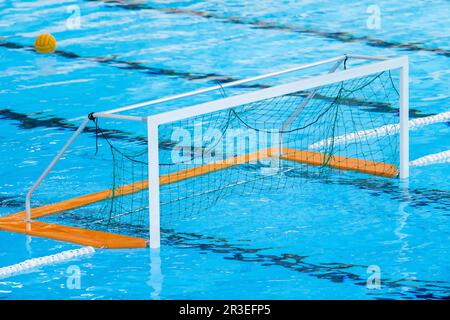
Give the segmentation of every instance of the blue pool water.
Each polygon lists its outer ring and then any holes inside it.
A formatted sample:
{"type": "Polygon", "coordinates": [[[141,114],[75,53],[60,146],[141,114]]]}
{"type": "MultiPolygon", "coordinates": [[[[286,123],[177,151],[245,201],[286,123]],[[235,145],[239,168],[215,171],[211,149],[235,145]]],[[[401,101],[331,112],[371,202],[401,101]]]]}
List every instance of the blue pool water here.
{"type": "MultiPolygon", "coordinates": [[[[3,1],[0,9],[0,216],[23,210],[26,192],[80,122],[79,117],[91,113],[216,84],[214,79],[238,79],[347,53],[393,56],[408,55],[411,63],[410,100],[412,115],[432,115],[450,110],[450,28],[448,23],[449,1],[377,1],[381,14],[380,29],[367,28],[369,1],[355,1],[337,4],[333,1],[139,1],[138,5],[123,1],[3,1]],[[39,55],[30,49],[36,35],[50,31],[58,40],[59,54],[39,55]],[[81,13],[80,28],[73,28],[74,10],[81,13]]],[[[98,250],[94,255],[44,267],[0,280],[0,299],[282,299],[441,299],[450,297],[450,167],[449,163],[413,168],[408,183],[354,174],[305,184],[302,188],[264,194],[257,197],[232,195],[206,213],[173,219],[163,227],[163,245],[158,253],[146,249],[124,250],[98,250]],[[381,289],[367,289],[366,282],[371,274],[369,266],[378,266],[381,272],[381,289]],[[70,265],[81,270],[81,286],[75,289],[70,286],[70,265]]],[[[95,154],[95,139],[92,133],[84,133],[34,196],[33,206],[99,190],[96,177],[107,163],[95,154]]],[[[78,247],[71,244],[0,231],[0,267],[78,247]]],[[[411,132],[411,159],[450,149],[450,124],[438,123],[411,132]]],[[[168,106],[156,105],[149,113],[164,112],[168,106]]]]}

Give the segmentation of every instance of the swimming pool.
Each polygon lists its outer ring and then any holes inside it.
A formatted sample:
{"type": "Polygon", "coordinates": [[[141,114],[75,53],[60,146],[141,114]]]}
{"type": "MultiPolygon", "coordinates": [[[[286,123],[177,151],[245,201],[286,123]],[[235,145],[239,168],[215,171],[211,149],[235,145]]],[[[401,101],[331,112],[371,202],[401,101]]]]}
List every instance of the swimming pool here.
{"type": "MultiPolygon", "coordinates": [[[[410,98],[411,118],[438,114],[449,110],[449,30],[446,21],[450,8],[447,1],[435,1],[431,6],[419,2],[380,2],[381,27],[373,29],[368,26],[370,0],[337,6],[332,2],[263,1],[256,4],[252,1],[144,1],[138,5],[120,1],[35,1],[24,2],[0,1],[0,44],[0,156],[2,160],[0,188],[0,216],[23,210],[24,195],[40,173],[80,123],[79,117],[93,111],[104,110],[212,85],[216,80],[229,81],[348,53],[393,56],[408,55],[410,59],[410,98]],[[53,55],[38,55],[31,48],[35,37],[41,32],[51,32],[58,40],[58,53],[53,55]],[[78,28],[77,12],[81,19],[78,28]]],[[[450,288],[449,163],[412,168],[409,183],[364,176],[319,180],[305,185],[300,196],[297,189],[281,193],[269,192],[259,198],[229,197],[207,213],[185,217],[163,226],[162,247],[158,254],[146,249],[120,250],[97,250],[94,255],[47,266],[22,274],[0,280],[0,298],[5,299],[247,299],[392,299],[448,298],[450,288]],[[377,266],[381,273],[381,289],[367,289],[367,280],[377,266]],[[69,281],[73,268],[81,270],[80,287],[72,288],[69,281]]],[[[102,166],[101,159],[95,158],[95,136],[85,133],[34,196],[35,204],[58,200],[78,191],[91,192],[98,190],[95,185],[80,184],[83,178],[96,175],[93,165],[102,166]]],[[[67,243],[0,232],[0,267],[78,247],[67,243]]],[[[449,123],[437,123],[411,132],[411,160],[450,149],[449,123]]],[[[164,104],[149,110],[154,113],[165,111],[164,104]]]]}

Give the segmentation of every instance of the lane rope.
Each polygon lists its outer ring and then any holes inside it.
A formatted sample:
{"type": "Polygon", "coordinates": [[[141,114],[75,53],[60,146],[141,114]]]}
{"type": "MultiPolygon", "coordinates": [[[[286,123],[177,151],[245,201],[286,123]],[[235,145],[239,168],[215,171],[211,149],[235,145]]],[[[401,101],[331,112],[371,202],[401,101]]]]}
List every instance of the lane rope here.
{"type": "MultiPolygon", "coordinates": [[[[314,143],[308,146],[309,149],[318,149],[330,145],[335,145],[366,139],[394,134],[398,133],[400,129],[400,124],[391,124],[382,126],[377,128],[366,130],[362,130],[355,132],[339,136],[332,138],[325,139],[314,143]]],[[[435,115],[421,118],[413,119],[409,121],[409,129],[413,130],[429,125],[442,122],[450,122],[450,111],[435,115]]]]}
{"type": "Polygon", "coordinates": [[[91,255],[95,253],[95,249],[89,246],[71,250],[64,251],[59,253],[47,256],[30,259],[24,261],[20,263],[5,267],[0,268],[0,278],[5,278],[16,275],[21,273],[26,272],[39,267],[52,264],[65,262],[79,257],[87,255],[91,255]]]}
{"type": "Polygon", "coordinates": [[[437,153],[428,155],[417,159],[410,162],[410,166],[415,167],[425,166],[427,165],[445,163],[450,163],[450,150],[449,150],[437,153]]]}

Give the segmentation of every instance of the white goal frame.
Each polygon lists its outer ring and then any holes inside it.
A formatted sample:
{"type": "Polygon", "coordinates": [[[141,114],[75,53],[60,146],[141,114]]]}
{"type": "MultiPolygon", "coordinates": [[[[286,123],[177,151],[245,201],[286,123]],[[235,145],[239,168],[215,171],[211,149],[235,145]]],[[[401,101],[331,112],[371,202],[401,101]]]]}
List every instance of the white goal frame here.
{"type": "Polygon", "coordinates": [[[395,58],[347,54],[324,60],[254,77],[223,84],[185,93],[140,103],[100,112],[91,113],[81,124],[47,167],[32,187],[27,194],[25,203],[26,211],[26,222],[31,223],[31,196],[36,189],[52,169],[65,152],[84,129],[92,118],[112,118],[142,122],[147,126],[148,138],[148,181],[149,203],[149,248],[160,248],[160,204],[158,127],[163,124],[194,117],[258,101],[327,85],[389,70],[400,69],[399,103],[400,121],[400,165],[399,176],[401,180],[409,177],[409,130],[408,126],[409,114],[409,93],[408,78],[409,68],[407,56],[395,58]],[[153,115],[142,117],[120,114],[124,112],[216,90],[227,87],[231,87],[250,82],[335,62],[335,66],[328,73],[303,79],[288,83],[216,100],[153,115]],[[370,61],[370,63],[342,70],[336,71],[338,65],[349,58],[370,61]]]}

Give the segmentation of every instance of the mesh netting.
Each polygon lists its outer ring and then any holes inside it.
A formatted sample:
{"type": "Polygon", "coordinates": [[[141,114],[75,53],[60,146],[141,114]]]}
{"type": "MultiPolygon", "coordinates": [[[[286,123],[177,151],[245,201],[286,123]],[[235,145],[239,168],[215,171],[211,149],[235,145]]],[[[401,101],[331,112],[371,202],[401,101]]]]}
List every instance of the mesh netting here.
{"type": "MultiPolygon", "coordinates": [[[[314,177],[331,178],[335,175],[363,174],[353,171],[369,172],[375,170],[388,171],[399,164],[399,137],[397,131],[366,135],[367,131],[399,122],[399,95],[396,86],[398,76],[392,70],[308,90],[258,101],[232,108],[159,126],[160,198],[162,224],[206,211],[231,195],[243,195],[256,198],[272,190],[282,190],[286,188],[300,188],[314,177]]],[[[99,136],[106,140],[111,151],[112,175],[111,197],[104,201],[84,207],[82,214],[79,209],[59,215],[59,219],[82,227],[136,235],[148,231],[147,146],[144,142],[131,150],[117,147],[113,139],[108,139],[99,128],[99,136]]]]}

